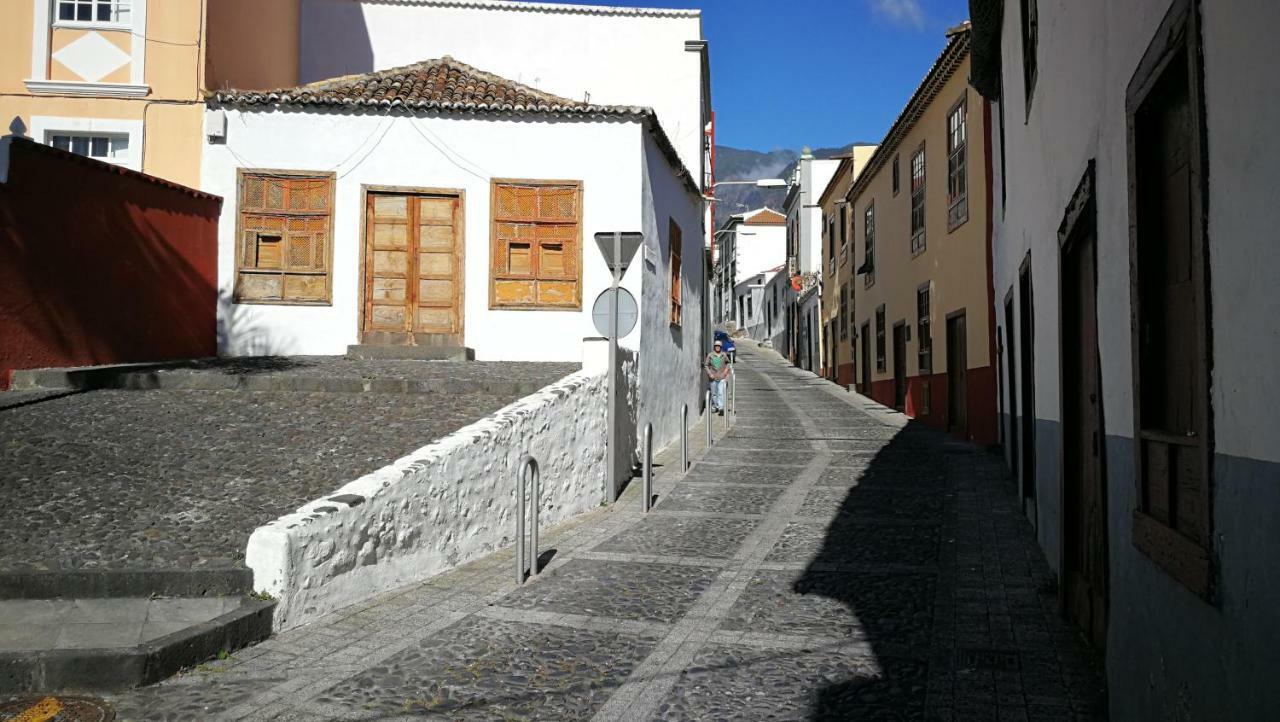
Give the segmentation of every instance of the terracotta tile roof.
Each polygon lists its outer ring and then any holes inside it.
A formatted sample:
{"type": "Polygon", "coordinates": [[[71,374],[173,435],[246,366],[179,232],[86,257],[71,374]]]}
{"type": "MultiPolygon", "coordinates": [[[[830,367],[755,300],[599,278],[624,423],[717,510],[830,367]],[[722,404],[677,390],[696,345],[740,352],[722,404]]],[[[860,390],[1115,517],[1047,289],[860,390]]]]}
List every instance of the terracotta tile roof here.
{"type": "Polygon", "coordinates": [[[210,99],[221,104],[246,106],[261,105],[279,106],[398,107],[414,110],[485,112],[544,113],[611,116],[637,116],[652,113],[649,109],[636,106],[594,105],[557,96],[478,69],[447,56],[410,65],[358,75],[340,77],[291,88],[258,91],[234,89],[214,92],[210,99]]]}
{"type": "Polygon", "coordinates": [[[786,225],[786,216],[769,208],[763,208],[752,212],[745,214],[744,224],[749,225],[786,225]]]}
{"type": "Polygon", "coordinates": [[[651,107],[591,104],[556,96],[478,69],[447,56],[410,65],[359,75],[344,76],[291,88],[258,91],[229,89],[210,93],[206,101],[213,106],[223,105],[253,109],[277,107],[350,109],[367,108],[395,112],[432,112],[467,115],[488,114],[542,114],[583,119],[629,119],[642,122],[654,138],[664,156],[690,191],[701,196],[700,186],[683,163],[651,107]]]}

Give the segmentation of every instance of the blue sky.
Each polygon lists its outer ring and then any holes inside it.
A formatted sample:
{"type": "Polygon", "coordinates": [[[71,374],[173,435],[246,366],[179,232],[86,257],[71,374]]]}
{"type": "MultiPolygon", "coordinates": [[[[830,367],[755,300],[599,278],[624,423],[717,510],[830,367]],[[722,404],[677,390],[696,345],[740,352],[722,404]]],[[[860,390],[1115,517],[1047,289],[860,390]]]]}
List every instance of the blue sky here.
{"type": "Polygon", "coordinates": [[[711,50],[713,102],[717,113],[719,144],[764,151],[785,148],[840,146],[854,141],[879,142],[945,43],[944,30],[968,18],[968,0],[587,0],[574,0],[579,4],[696,8],[703,9],[703,30],[711,50]]]}

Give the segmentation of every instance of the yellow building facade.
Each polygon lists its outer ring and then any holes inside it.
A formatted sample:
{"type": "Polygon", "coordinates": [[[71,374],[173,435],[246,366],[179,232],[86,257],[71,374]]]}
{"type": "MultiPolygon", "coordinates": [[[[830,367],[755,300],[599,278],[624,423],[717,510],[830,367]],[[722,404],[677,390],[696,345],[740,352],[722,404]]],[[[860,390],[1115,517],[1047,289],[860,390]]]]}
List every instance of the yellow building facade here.
{"type": "Polygon", "coordinates": [[[5,0],[6,21],[0,24],[0,115],[9,134],[26,135],[34,140],[194,187],[199,187],[204,120],[204,95],[208,90],[231,87],[257,89],[296,86],[298,79],[299,0],[5,0]]]}
{"type": "Polygon", "coordinates": [[[967,24],[948,33],[948,43],[856,182],[845,195],[852,262],[838,265],[834,284],[852,291],[849,355],[839,357],[860,392],[913,417],[979,443],[997,442],[990,237],[990,154],[988,105],[968,86],[970,32],[967,24]]]}

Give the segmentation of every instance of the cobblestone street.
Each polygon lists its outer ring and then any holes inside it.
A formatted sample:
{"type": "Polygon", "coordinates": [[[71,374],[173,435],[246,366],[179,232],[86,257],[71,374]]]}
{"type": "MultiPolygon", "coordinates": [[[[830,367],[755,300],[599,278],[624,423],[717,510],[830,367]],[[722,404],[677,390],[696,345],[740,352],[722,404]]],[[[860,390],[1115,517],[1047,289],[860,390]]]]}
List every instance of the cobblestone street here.
{"type": "Polygon", "coordinates": [[[661,454],[655,510],[642,515],[637,479],[617,503],[543,532],[543,573],[517,588],[510,549],[418,585],[342,611],[164,683],[114,697],[121,719],[335,720],[461,719],[632,720],[786,719],[1077,720],[1101,718],[1104,698],[1097,674],[1075,632],[1060,618],[1051,574],[1012,495],[1000,459],[923,428],[753,350],[739,353],[736,422],[709,451],[700,448],[703,430],[690,433],[697,462],[682,476],[677,449],[661,454]]]}

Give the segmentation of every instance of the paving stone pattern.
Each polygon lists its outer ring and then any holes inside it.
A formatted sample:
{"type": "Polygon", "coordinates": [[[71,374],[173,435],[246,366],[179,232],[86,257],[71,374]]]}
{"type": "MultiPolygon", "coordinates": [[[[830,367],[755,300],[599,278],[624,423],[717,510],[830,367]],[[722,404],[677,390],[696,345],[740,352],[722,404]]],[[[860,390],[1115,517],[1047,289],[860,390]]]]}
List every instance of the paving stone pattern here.
{"type": "MultiPolygon", "coordinates": [[[[182,568],[240,565],[251,530],[517,400],[515,393],[362,394],[236,391],[101,390],[80,392],[0,392],[0,488],[5,489],[5,503],[0,506],[0,528],[5,529],[5,543],[0,545],[0,570],[88,568],[182,568]]],[[[564,375],[563,365],[516,365],[521,376],[533,377],[533,367],[542,366],[542,380],[549,384],[564,375]]],[[[477,364],[476,383],[481,383],[495,371],[477,364]]]]}
{"type": "Polygon", "coordinates": [[[895,415],[748,348],[739,357],[738,422],[708,454],[698,429],[689,437],[698,463],[681,475],[676,448],[659,453],[658,504],[647,516],[640,511],[639,484],[631,484],[618,502],[544,531],[543,573],[516,586],[510,549],[287,633],[179,679],[115,698],[124,719],[326,720],[474,719],[619,720],[1080,720],[1101,718],[1104,693],[1084,642],[1058,615],[1052,576],[1017,505],[999,459],[901,422],[895,415]],[[799,433],[785,465],[765,466],[741,442],[779,414],[799,433]],[[848,439],[885,438],[860,469],[831,465],[846,453],[818,433],[839,427],[848,439]]]}

